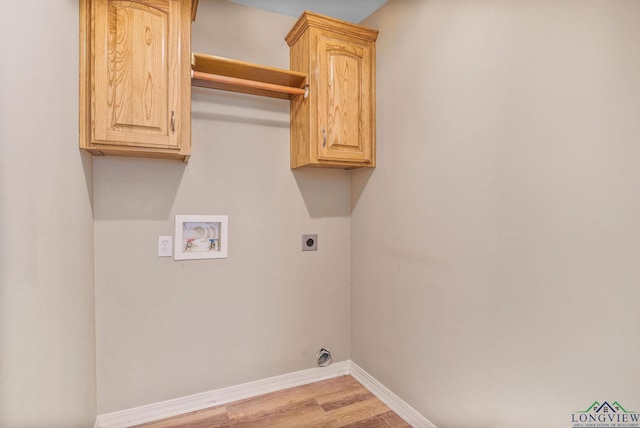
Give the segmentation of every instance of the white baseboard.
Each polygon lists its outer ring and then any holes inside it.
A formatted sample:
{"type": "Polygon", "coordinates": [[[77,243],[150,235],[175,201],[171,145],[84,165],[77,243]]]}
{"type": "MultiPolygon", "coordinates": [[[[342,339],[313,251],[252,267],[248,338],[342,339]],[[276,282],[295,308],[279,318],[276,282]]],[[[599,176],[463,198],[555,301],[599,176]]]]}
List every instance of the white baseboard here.
{"type": "Polygon", "coordinates": [[[438,428],[417,411],[388,389],[355,363],[349,360],[350,364],[350,369],[349,374],[403,419],[414,428],[438,428]]]}
{"type": "Polygon", "coordinates": [[[220,389],[115,412],[97,416],[94,428],[124,428],[199,410],[264,394],[344,375],[351,375],[395,412],[415,428],[436,428],[434,425],[350,360],[323,367],[314,368],[220,389]]]}
{"type": "Polygon", "coordinates": [[[192,395],[115,412],[99,415],[93,428],[124,428],[139,424],[170,417],[256,396],[318,381],[349,374],[350,361],[345,361],[332,364],[328,366],[309,369],[238,385],[192,395]]]}

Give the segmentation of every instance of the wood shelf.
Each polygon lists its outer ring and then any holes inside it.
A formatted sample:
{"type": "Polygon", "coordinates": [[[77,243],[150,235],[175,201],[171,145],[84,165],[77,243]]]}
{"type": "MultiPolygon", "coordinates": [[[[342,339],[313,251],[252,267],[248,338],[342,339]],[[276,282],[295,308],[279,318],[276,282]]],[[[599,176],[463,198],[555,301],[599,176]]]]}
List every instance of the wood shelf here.
{"type": "Polygon", "coordinates": [[[307,83],[307,74],[235,60],[198,53],[192,53],[192,85],[194,86],[249,94],[284,99],[288,99],[305,94],[307,83]]]}

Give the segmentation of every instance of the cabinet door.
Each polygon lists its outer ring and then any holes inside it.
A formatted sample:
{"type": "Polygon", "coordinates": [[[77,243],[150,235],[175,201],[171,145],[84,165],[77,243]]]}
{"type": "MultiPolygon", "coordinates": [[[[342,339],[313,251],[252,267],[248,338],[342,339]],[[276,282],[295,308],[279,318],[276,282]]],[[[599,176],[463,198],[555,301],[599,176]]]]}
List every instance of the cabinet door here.
{"type": "Polygon", "coordinates": [[[172,0],[149,0],[145,2],[114,0],[97,0],[94,4],[94,67],[93,142],[131,146],[180,149],[180,141],[178,129],[179,111],[179,66],[178,49],[180,3],[172,0]]]}
{"type": "Polygon", "coordinates": [[[355,43],[321,34],[318,38],[319,93],[318,98],[318,160],[339,161],[357,163],[369,163],[372,158],[372,90],[372,57],[370,45],[355,43]]]}

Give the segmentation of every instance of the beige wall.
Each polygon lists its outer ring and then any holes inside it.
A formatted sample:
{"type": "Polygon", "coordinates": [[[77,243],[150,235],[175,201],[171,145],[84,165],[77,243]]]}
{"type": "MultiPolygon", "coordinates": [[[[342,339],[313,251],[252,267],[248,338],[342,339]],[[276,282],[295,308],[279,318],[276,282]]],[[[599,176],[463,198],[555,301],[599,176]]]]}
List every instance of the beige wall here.
{"type": "Polygon", "coordinates": [[[3,22],[0,26],[0,209],[0,427],[87,427],[93,424],[96,408],[92,218],[91,197],[91,159],[82,156],[78,149],[78,1],[38,2],[4,1],[2,5],[3,22]]]}
{"type": "Polygon", "coordinates": [[[616,400],[634,410],[640,409],[640,314],[638,310],[640,267],[640,49],[640,3],[633,1],[420,1],[392,0],[366,22],[381,31],[378,46],[378,166],[372,175],[360,170],[353,178],[352,249],[352,358],[441,428],[464,427],[570,427],[571,412],[585,409],[594,401],[616,400]]]}
{"type": "MultiPolygon", "coordinates": [[[[193,155],[187,165],[171,161],[108,158],[95,159],[95,220],[98,411],[103,413],[314,367],[316,351],[323,346],[332,350],[336,362],[350,357],[349,290],[349,177],[346,171],[314,170],[292,173],[289,168],[289,104],[285,101],[194,88],[192,109],[193,155]],[[174,234],[175,214],[225,214],[229,216],[229,259],[179,262],[157,256],[157,236],[174,234]],[[302,253],[300,249],[302,233],[319,233],[319,251],[302,253]]],[[[222,1],[202,1],[193,28],[193,50],[288,69],[288,48],[283,38],[294,23],[294,19],[222,1]]]]}
{"type": "MultiPolygon", "coordinates": [[[[381,31],[378,47],[378,169],[354,172],[313,170],[292,173],[288,168],[288,106],[286,102],[196,89],[193,96],[193,158],[188,165],[167,161],[83,157],[77,150],[77,44],[59,42],[78,39],[78,6],[74,1],[3,4],[3,13],[10,17],[0,29],[0,227],[0,427],[90,426],[96,413],[95,342],[98,348],[98,411],[102,413],[311,367],[319,346],[330,347],[339,361],[350,357],[442,428],[457,427],[568,426],[571,413],[597,400],[616,400],[635,410],[640,406],[639,328],[640,219],[639,70],[637,1],[391,1],[367,22],[381,31]],[[230,257],[226,260],[177,262],[156,256],[157,235],[172,235],[174,214],[228,214],[230,218],[230,257]],[[300,253],[300,233],[319,232],[320,252],[300,253]],[[94,226],[96,269],[95,339],[92,235],[94,226]],[[95,181],[95,224],[91,204],[92,177],[95,181]]],[[[289,52],[282,38],[295,20],[220,1],[202,2],[194,30],[194,50],[287,68],[289,52]]]]}

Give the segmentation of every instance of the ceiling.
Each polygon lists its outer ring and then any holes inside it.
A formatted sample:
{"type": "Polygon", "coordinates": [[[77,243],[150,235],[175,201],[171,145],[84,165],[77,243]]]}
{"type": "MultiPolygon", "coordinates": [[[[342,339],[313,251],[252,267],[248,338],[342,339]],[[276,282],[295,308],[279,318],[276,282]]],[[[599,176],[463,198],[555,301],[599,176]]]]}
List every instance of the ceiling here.
{"type": "Polygon", "coordinates": [[[280,14],[298,18],[304,10],[308,10],[336,18],[355,23],[359,23],[384,4],[388,0],[230,0],[230,1],[248,6],[265,10],[280,14]]]}

